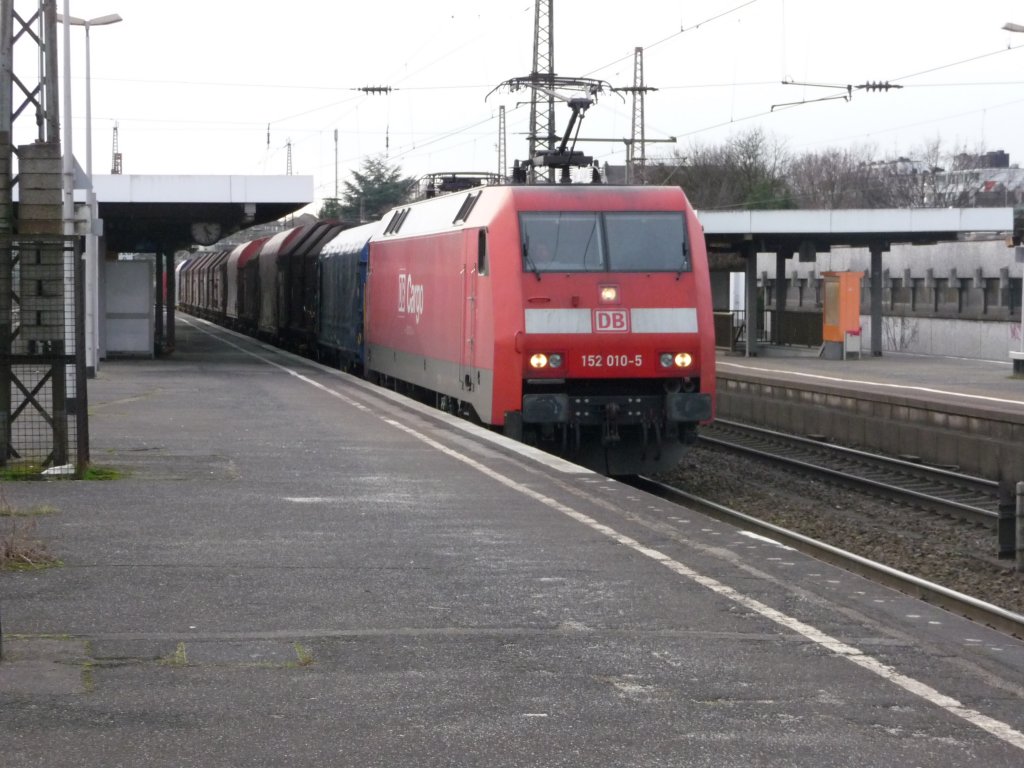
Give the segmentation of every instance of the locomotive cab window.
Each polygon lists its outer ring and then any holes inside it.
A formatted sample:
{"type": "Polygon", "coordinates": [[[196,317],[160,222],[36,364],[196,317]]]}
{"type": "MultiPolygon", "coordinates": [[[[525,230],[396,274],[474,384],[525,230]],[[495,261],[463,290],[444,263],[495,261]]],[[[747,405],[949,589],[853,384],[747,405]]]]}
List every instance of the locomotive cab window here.
{"type": "Polygon", "coordinates": [[[547,272],[604,271],[605,267],[599,219],[597,213],[577,213],[540,212],[521,214],[522,253],[524,270],[538,273],[547,272]]]}
{"type": "Polygon", "coordinates": [[[609,213],[604,215],[608,253],[609,270],[619,272],[651,271],[688,272],[691,268],[683,216],[677,213],[609,213]]]}
{"type": "Polygon", "coordinates": [[[686,239],[685,221],[682,214],[673,212],[535,212],[520,214],[520,227],[523,270],[538,275],[545,272],[686,272],[690,270],[689,248],[686,239]]]}

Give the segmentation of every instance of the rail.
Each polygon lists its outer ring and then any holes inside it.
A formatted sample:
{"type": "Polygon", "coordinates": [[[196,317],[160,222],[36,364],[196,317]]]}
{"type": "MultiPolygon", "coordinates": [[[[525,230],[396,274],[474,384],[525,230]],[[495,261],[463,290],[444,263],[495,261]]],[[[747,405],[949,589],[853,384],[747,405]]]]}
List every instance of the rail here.
{"type": "Polygon", "coordinates": [[[730,508],[645,477],[638,477],[633,482],[634,487],[731,525],[736,525],[773,539],[815,558],[943,608],[951,612],[1019,638],[1024,638],[1024,616],[884,565],[817,540],[772,524],[730,508]]]}

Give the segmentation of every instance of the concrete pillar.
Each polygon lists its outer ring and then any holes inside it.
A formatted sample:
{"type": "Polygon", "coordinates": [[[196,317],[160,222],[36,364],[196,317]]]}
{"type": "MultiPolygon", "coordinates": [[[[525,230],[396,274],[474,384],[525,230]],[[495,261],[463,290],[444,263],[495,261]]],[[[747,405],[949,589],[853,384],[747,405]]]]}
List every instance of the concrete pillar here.
{"type": "Polygon", "coordinates": [[[155,306],[154,349],[154,355],[158,357],[162,354],[165,342],[164,307],[164,258],[162,246],[158,246],[155,255],[155,306]]]}
{"type": "Polygon", "coordinates": [[[777,344],[782,344],[784,339],[785,312],[787,303],[787,291],[785,269],[788,259],[794,255],[793,251],[783,251],[776,252],[776,293],[775,297],[776,313],[775,327],[773,331],[773,341],[777,344]]]}
{"type": "Polygon", "coordinates": [[[175,304],[176,288],[175,282],[176,278],[175,265],[175,257],[173,253],[166,253],[166,299],[167,321],[165,350],[168,352],[173,352],[175,348],[175,312],[176,308],[175,304]]]}
{"type": "Polygon", "coordinates": [[[869,245],[871,262],[870,273],[870,299],[871,335],[870,346],[872,356],[882,356],[882,308],[883,304],[882,263],[882,252],[889,250],[889,243],[882,241],[874,241],[869,245]]]}
{"type": "Polygon", "coordinates": [[[756,346],[760,321],[758,309],[757,268],[757,250],[753,242],[748,241],[743,243],[741,253],[745,261],[746,295],[745,300],[746,330],[745,357],[753,357],[757,355],[756,346]]]}

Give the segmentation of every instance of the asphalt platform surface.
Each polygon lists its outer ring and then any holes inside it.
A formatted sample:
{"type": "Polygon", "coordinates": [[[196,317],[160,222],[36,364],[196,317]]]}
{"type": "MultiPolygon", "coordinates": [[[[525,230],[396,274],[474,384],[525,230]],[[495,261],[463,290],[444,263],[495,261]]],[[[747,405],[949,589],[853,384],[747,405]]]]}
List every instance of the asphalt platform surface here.
{"type": "Polygon", "coordinates": [[[1009,356],[1004,360],[969,359],[960,357],[919,355],[887,351],[878,357],[865,352],[860,356],[838,361],[819,357],[816,348],[797,347],[759,346],[756,355],[748,357],[740,353],[719,352],[718,361],[719,376],[728,376],[733,373],[817,386],[925,400],[951,409],[987,409],[1024,418],[1024,377],[1015,377],[1009,356]]]}
{"type": "Polygon", "coordinates": [[[1017,768],[1024,763],[1024,643],[753,536],[512,443],[354,380],[189,318],[179,318],[177,351],[166,359],[107,361],[89,384],[93,464],[123,473],[113,481],[3,482],[1,525],[26,524],[64,562],[61,568],[0,575],[4,659],[0,663],[0,767],[38,766],[487,766],[898,766],[1017,768]]]}

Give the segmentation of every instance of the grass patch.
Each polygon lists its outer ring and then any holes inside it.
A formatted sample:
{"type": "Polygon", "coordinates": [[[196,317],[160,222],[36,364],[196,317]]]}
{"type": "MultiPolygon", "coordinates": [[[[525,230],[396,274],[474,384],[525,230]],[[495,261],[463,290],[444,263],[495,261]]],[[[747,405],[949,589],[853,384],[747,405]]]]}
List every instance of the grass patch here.
{"type": "Polygon", "coordinates": [[[89,466],[85,471],[82,478],[83,480],[98,481],[109,481],[121,479],[125,476],[124,472],[109,467],[89,466]]]}
{"type": "Polygon", "coordinates": [[[87,466],[82,473],[81,477],[77,477],[73,474],[45,476],[44,472],[49,468],[35,464],[27,463],[0,467],[0,481],[31,481],[65,479],[78,479],[90,481],[107,481],[120,479],[126,476],[124,472],[109,467],[93,466],[87,466]]]}
{"type": "Polygon", "coordinates": [[[38,480],[43,479],[42,472],[44,468],[35,464],[17,464],[15,465],[8,465],[0,468],[0,480],[5,481],[15,481],[38,480]]]}

